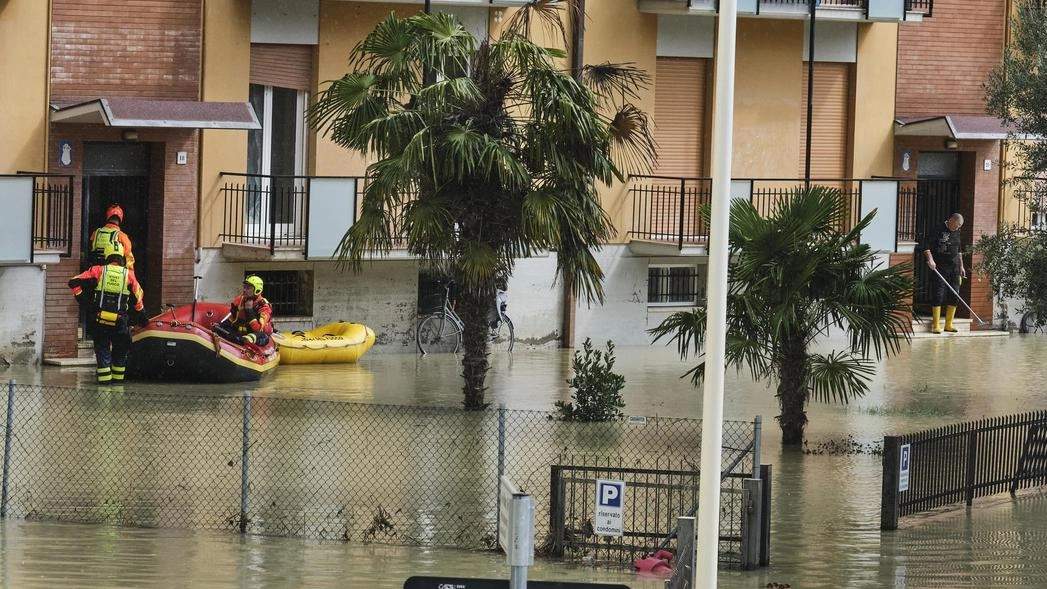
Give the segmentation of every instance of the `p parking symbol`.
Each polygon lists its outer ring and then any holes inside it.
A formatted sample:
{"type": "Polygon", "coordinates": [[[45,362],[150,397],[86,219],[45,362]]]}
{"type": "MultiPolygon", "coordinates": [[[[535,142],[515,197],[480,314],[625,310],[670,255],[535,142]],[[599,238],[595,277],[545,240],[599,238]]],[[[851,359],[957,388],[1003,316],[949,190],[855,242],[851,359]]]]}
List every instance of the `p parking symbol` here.
{"type": "Polygon", "coordinates": [[[622,497],[622,492],[624,485],[618,481],[599,480],[597,489],[599,505],[605,507],[621,507],[622,497]]]}

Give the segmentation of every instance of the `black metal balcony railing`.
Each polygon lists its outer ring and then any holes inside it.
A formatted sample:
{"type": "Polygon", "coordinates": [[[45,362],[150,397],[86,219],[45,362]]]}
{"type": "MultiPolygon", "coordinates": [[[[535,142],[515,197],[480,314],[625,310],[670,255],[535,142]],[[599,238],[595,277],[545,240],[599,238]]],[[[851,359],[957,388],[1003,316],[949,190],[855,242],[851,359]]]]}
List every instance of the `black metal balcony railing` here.
{"type": "Polygon", "coordinates": [[[233,174],[223,173],[223,176],[243,177],[245,181],[227,183],[220,189],[224,204],[223,227],[219,237],[225,241],[243,244],[268,246],[271,254],[278,248],[306,248],[308,200],[308,178],[300,176],[268,176],[252,174],[233,174]]]}
{"type": "MultiPolygon", "coordinates": [[[[686,245],[706,245],[709,235],[708,228],[701,214],[702,208],[711,203],[711,178],[686,178],[662,176],[632,176],[628,187],[633,213],[632,226],[628,233],[633,239],[673,243],[681,249],[686,245]]],[[[797,187],[803,185],[803,179],[737,179],[732,182],[732,197],[747,198],[762,215],[770,214],[779,203],[789,198],[797,187]]],[[[852,229],[861,219],[864,179],[811,179],[812,184],[837,188],[850,203],[846,217],[839,220],[837,227],[840,231],[852,229]]],[[[917,235],[915,220],[916,187],[914,182],[898,181],[896,230],[898,241],[914,241],[917,235]]]]}
{"type": "Polygon", "coordinates": [[[41,175],[34,175],[33,204],[33,229],[32,236],[34,252],[40,251],[59,252],[61,257],[68,257],[72,255],[73,213],[73,185],[74,177],[70,175],[41,175]]]}

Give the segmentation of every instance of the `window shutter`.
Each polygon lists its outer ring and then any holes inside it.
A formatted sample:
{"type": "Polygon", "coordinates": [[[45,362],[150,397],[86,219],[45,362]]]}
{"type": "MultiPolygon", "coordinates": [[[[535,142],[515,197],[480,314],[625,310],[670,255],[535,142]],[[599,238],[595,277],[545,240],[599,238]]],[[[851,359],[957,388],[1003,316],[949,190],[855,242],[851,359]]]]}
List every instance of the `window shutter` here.
{"type": "Polygon", "coordinates": [[[698,177],[702,175],[704,161],[706,77],[708,59],[660,57],[656,61],[654,134],[658,147],[658,160],[655,167],[655,175],[686,177],[698,177]]]}
{"type": "MultiPolygon", "coordinates": [[[[842,63],[816,62],[814,66],[814,91],[811,154],[811,177],[817,179],[845,178],[849,176],[851,105],[852,101],[851,90],[851,64],[842,63]]],[[[804,62],[802,80],[800,149],[799,156],[799,176],[802,177],[805,167],[808,74],[806,61],[804,62]]]]}
{"type": "Polygon", "coordinates": [[[250,81],[253,84],[286,88],[309,92],[313,85],[313,61],[314,45],[268,44],[251,44],[251,58],[250,81]]]}

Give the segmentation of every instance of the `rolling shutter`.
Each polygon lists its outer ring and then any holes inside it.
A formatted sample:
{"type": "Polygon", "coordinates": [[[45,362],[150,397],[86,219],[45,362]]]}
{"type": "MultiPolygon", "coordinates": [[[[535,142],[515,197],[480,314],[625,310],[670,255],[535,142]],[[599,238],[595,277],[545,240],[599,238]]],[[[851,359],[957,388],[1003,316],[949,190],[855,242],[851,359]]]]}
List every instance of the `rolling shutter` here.
{"type": "Polygon", "coordinates": [[[658,158],[654,171],[655,175],[683,177],[698,177],[702,175],[704,164],[706,73],[709,60],[704,58],[681,58],[659,57],[656,65],[655,94],[654,136],[658,146],[658,158]]]}
{"type": "MultiPolygon", "coordinates": [[[[851,64],[843,63],[816,62],[814,68],[814,93],[811,153],[811,177],[817,179],[845,178],[849,176],[849,159],[851,105],[852,101],[851,90],[851,64]]],[[[803,176],[805,165],[808,75],[806,61],[803,66],[801,105],[801,125],[799,163],[799,176],[803,176]]]]}
{"type": "Polygon", "coordinates": [[[251,44],[251,58],[250,83],[259,85],[286,88],[309,92],[312,87],[313,45],[269,44],[251,44]]]}

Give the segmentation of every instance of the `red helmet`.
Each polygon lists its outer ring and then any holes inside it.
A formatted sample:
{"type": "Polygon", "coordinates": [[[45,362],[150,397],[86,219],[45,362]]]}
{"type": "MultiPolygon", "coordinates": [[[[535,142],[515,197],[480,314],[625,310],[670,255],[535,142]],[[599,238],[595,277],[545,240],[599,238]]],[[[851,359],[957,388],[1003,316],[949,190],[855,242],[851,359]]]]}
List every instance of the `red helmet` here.
{"type": "Polygon", "coordinates": [[[123,223],[124,214],[123,209],[117,204],[112,204],[106,209],[105,216],[105,220],[107,221],[114,216],[117,217],[119,223],[123,223]]]}

